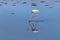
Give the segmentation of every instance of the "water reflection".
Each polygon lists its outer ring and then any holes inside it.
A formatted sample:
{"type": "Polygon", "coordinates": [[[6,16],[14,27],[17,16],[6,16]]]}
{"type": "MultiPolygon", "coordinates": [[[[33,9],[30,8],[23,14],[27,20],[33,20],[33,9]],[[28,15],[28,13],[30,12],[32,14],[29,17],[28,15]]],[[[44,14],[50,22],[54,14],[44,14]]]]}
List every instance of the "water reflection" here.
{"type": "Polygon", "coordinates": [[[29,20],[29,22],[44,22],[44,20],[29,20]]]}
{"type": "Polygon", "coordinates": [[[32,6],[37,6],[37,4],[36,3],[32,3],[32,6]]]}
{"type": "Polygon", "coordinates": [[[32,32],[39,32],[39,29],[37,29],[37,24],[40,20],[35,19],[37,20],[31,20],[37,17],[35,14],[36,14],[40,11],[35,9],[33,11],[32,9],[32,14],[28,20],[28,24],[30,25],[32,32]]]}
{"type": "Polygon", "coordinates": [[[46,5],[43,6],[50,6],[46,4],[46,5]]]}
{"type": "MultiPolygon", "coordinates": [[[[13,3],[21,4],[19,3],[22,2],[22,4],[28,4],[26,3],[31,1],[32,4],[29,5],[34,6],[38,6],[36,2],[33,0],[27,1],[23,0],[25,1],[19,0],[4,0],[0,1],[0,3],[2,3],[7,4],[12,3],[13,6],[13,3]],[[33,2],[32,3],[32,1],[33,1],[33,2]],[[5,2],[7,3],[4,3],[5,2]],[[35,2],[35,3],[34,4],[34,2],[35,2]]],[[[60,0],[49,1],[43,0],[36,0],[39,1],[39,5],[40,3],[44,3],[42,5],[47,3],[48,4],[53,3],[51,4],[59,3],[60,3],[60,0]]],[[[47,6],[49,5],[44,5],[47,6]]],[[[57,5],[58,5],[59,4],[57,4],[57,5]]],[[[15,5],[14,4],[14,6],[15,6],[15,5]]]]}
{"type": "Polygon", "coordinates": [[[4,3],[6,5],[9,3],[6,3],[8,2],[4,3]]]}
{"type": "Polygon", "coordinates": [[[23,4],[27,4],[27,2],[23,2],[23,4]]]}
{"type": "Polygon", "coordinates": [[[42,1],[44,0],[40,1],[40,3],[45,3],[47,1],[42,1]]]}
{"type": "Polygon", "coordinates": [[[11,13],[13,15],[16,13],[11,13]]]}
{"type": "Polygon", "coordinates": [[[39,32],[39,30],[37,29],[32,29],[32,32],[36,33],[34,32],[39,32]]]}
{"type": "Polygon", "coordinates": [[[13,3],[12,6],[16,6],[16,3],[13,3]]]}
{"type": "Polygon", "coordinates": [[[14,6],[16,6],[16,4],[11,5],[14,6]]]}
{"type": "Polygon", "coordinates": [[[52,8],[54,7],[50,7],[48,8],[52,8]]]}
{"type": "Polygon", "coordinates": [[[3,5],[1,4],[0,4],[1,7],[3,5]]]}
{"type": "Polygon", "coordinates": [[[32,32],[39,32],[39,29],[36,28],[37,23],[35,22],[36,23],[30,22],[28,22],[31,28],[32,32]]]}
{"type": "Polygon", "coordinates": [[[59,1],[57,0],[53,2],[60,2],[60,0],[59,1]]]}

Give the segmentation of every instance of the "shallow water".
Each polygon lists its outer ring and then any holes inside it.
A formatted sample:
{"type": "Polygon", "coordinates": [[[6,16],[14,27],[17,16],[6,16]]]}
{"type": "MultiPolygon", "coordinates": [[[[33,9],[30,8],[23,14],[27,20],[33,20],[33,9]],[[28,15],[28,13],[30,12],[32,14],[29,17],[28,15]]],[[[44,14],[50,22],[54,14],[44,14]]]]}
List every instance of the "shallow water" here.
{"type": "MultiPolygon", "coordinates": [[[[33,1],[29,0],[28,1],[26,0],[20,0],[20,3],[16,3],[17,2],[15,1],[12,2],[9,0],[8,4],[6,5],[2,3],[1,4],[3,5],[0,5],[0,40],[60,40],[60,3],[54,3],[55,0],[51,1],[53,0],[49,0],[48,3],[49,6],[43,6],[45,5],[43,2],[43,4],[39,2],[39,0],[36,1],[32,0],[33,1]],[[38,22],[36,27],[40,30],[38,33],[33,33],[31,30],[31,28],[27,22],[32,14],[32,12],[30,12],[34,9],[38,9],[39,11],[36,15],[35,17],[39,20],[43,20],[43,22],[38,21],[40,22],[38,22]],[[33,6],[30,4],[34,3],[32,2],[37,3],[37,6],[33,6]],[[14,6],[12,6],[13,3],[15,3],[17,4],[14,6]],[[24,1],[28,2],[25,4],[23,4],[24,1]]],[[[2,0],[0,1],[4,2],[2,0]]]]}

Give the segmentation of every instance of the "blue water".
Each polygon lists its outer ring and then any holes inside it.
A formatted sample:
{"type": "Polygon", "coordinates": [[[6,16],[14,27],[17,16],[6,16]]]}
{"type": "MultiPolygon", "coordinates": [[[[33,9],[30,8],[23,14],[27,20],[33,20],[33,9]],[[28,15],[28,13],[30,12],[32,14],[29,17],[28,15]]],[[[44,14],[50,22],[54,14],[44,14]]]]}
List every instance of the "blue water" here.
{"type": "Polygon", "coordinates": [[[25,5],[21,4],[16,6],[6,5],[0,6],[0,40],[60,40],[60,6],[53,5],[52,4],[53,8],[46,7],[44,6],[40,6],[38,2],[37,1],[38,6],[34,7],[33,7],[30,5],[31,3],[25,5]],[[38,12],[38,14],[36,16],[39,21],[40,19],[45,20],[43,22],[39,22],[37,27],[40,31],[38,33],[34,33],[32,32],[30,27],[27,22],[32,13],[31,14],[31,10],[34,10],[32,9],[37,9],[41,12],[38,12]],[[11,14],[11,13],[15,13],[16,14],[11,14]]]}

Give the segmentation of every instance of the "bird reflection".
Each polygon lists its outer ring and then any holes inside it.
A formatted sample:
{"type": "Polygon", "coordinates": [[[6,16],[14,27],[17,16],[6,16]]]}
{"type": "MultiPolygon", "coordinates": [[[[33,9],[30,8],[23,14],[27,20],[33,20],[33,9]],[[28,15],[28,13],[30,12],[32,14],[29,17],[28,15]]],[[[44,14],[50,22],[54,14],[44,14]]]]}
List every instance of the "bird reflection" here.
{"type": "Polygon", "coordinates": [[[39,32],[39,30],[37,29],[32,29],[32,32],[39,32]]]}
{"type": "Polygon", "coordinates": [[[47,1],[40,1],[40,3],[45,3],[47,1]]]}
{"type": "Polygon", "coordinates": [[[27,4],[27,2],[23,2],[23,4],[27,4]]]}
{"type": "Polygon", "coordinates": [[[33,16],[32,14],[28,21],[29,26],[30,25],[32,32],[39,32],[39,31],[36,26],[37,26],[37,22],[35,20],[31,20],[37,17],[34,15],[40,11],[38,10],[32,10],[33,14],[32,12],[33,16]]]}
{"type": "Polygon", "coordinates": [[[29,20],[29,22],[44,22],[44,20],[29,20]]]}
{"type": "Polygon", "coordinates": [[[16,6],[16,4],[11,5],[14,6],[16,6]]]}
{"type": "Polygon", "coordinates": [[[50,6],[46,4],[45,6],[50,6]]]}
{"type": "Polygon", "coordinates": [[[16,3],[13,3],[12,6],[16,6],[16,3]]]}
{"type": "Polygon", "coordinates": [[[36,27],[36,23],[33,23],[29,21],[29,24],[32,30],[32,32],[39,32],[39,31],[36,27]]]}
{"type": "Polygon", "coordinates": [[[3,5],[1,4],[0,4],[1,7],[3,5]]]}
{"type": "Polygon", "coordinates": [[[37,4],[36,3],[32,3],[32,6],[37,6],[37,4]]]}
{"type": "Polygon", "coordinates": [[[13,15],[16,13],[11,13],[13,15]]]}
{"type": "Polygon", "coordinates": [[[52,8],[54,7],[50,7],[48,8],[52,8]]]}
{"type": "Polygon", "coordinates": [[[4,3],[6,5],[9,3],[6,3],[8,2],[4,3]]]}

